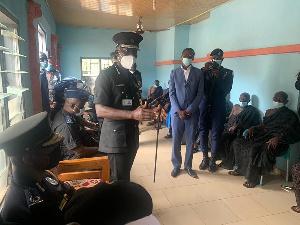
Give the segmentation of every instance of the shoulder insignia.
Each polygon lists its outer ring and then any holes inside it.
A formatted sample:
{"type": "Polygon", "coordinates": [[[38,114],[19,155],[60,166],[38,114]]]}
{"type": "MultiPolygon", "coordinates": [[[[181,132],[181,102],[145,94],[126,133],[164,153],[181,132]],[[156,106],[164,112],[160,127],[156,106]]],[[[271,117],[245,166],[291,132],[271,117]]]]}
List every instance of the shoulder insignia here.
{"type": "Polygon", "coordinates": [[[66,115],[65,117],[65,121],[68,125],[69,124],[73,123],[72,118],[68,115],[66,115]]]}
{"type": "Polygon", "coordinates": [[[51,184],[55,186],[59,184],[58,183],[55,179],[48,177],[46,177],[45,180],[51,184]]]}

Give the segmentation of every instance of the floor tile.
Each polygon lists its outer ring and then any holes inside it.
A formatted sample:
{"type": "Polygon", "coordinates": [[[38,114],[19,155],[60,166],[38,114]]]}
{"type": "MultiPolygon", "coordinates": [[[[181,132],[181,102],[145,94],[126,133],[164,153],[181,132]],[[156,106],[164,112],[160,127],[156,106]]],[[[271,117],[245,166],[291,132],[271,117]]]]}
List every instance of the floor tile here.
{"type": "Polygon", "coordinates": [[[175,207],[167,209],[162,210],[158,210],[157,212],[162,221],[163,225],[205,225],[198,215],[197,214],[193,209],[192,206],[182,206],[180,207],[175,207]]]}
{"type": "Polygon", "coordinates": [[[136,177],[147,176],[151,175],[151,174],[148,168],[145,164],[134,164],[131,170],[131,177],[136,177]]]}
{"type": "Polygon", "coordinates": [[[152,198],[153,204],[153,209],[155,210],[168,208],[172,207],[169,201],[162,190],[151,190],[153,191],[148,191],[152,198]]]}
{"type": "Polygon", "coordinates": [[[246,220],[245,220],[237,222],[232,223],[228,223],[225,225],[266,225],[261,219],[257,218],[254,219],[246,220]]]}
{"type": "Polygon", "coordinates": [[[268,216],[266,217],[262,217],[261,220],[262,220],[268,225],[299,225],[300,223],[300,218],[296,217],[292,212],[285,212],[287,213],[282,213],[268,216]]]}
{"type": "Polygon", "coordinates": [[[202,184],[194,185],[192,187],[201,197],[204,201],[209,201],[227,198],[233,197],[230,190],[227,190],[227,189],[223,187],[221,182],[215,182],[213,183],[206,183],[202,184]]]}
{"type": "Polygon", "coordinates": [[[255,194],[248,197],[252,198],[258,202],[263,206],[269,210],[274,213],[286,212],[290,210],[291,204],[286,198],[274,191],[270,191],[270,192],[261,193],[259,194],[255,194]]]}
{"type": "Polygon", "coordinates": [[[174,206],[178,206],[196,203],[203,202],[203,201],[199,194],[195,191],[189,186],[186,186],[182,187],[178,187],[166,189],[163,189],[163,192],[173,207],[174,206]]]}
{"type": "Polygon", "coordinates": [[[256,218],[272,214],[272,212],[258,203],[258,202],[248,196],[240,196],[242,197],[238,197],[226,199],[221,200],[235,213],[235,214],[244,220],[249,219],[256,218]]]}
{"type": "Polygon", "coordinates": [[[241,217],[240,219],[231,209],[226,206],[224,202],[220,201],[213,201],[209,202],[205,202],[193,205],[192,206],[192,207],[196,212],[205,224],[214,225],[219,225],[223,224],[237,221],[241,221],[241,217]]]}
{"type": "Polygon", "coordinates": [[[152,176],[141,177],[141,180],[144,186],[147,190],[157,190],[165,188],[170,188],[175,186],[173,182],[170,180],[170,176],[168,176],[164,174],[158,174],[160,175],[156,175],[156,180],[154,184],[153,180],[153,176],[151,175],[152,176]]]}

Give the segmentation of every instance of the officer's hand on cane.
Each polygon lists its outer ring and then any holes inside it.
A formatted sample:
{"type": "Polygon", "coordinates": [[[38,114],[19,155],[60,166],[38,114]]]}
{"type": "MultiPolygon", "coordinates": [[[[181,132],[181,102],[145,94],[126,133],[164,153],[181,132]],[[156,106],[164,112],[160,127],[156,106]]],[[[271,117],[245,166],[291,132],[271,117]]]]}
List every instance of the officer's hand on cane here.
{"type": "Polygon", "coordinates": [[[159,105],[153,109],[154,114],[155,112],[155,117],[157,120],[159,115],[160,117],[160,121],[164,120],[162,119],[167,119],[168,116],[164,108],[161,107],[161,105],[159,105]],[[159,113],[160,111],[160,115],[159,113]]]}
{"type": "Polygon", "coordinates": [[[141,106],[140,106],[133,111],[132,112],[132,119],[134,119],[140,121],[149,121],[154,119],[155,117],[155,113],[153,109],[147,109],[147,101],[145,101],[145,104],[141,106]]]}

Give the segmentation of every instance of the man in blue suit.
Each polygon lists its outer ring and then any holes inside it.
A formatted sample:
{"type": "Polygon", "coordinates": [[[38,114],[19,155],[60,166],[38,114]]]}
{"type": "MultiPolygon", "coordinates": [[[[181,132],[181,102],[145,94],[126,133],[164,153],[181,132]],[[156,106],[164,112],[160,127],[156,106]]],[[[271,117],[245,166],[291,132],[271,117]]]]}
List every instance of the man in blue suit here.
{"type": "Polygon", "coordinates": [[[187,48],[182,51],[182,66],[172,70],[170,77],[169,92],[172,107],[171,111],[172,119],[173,144],[172,149],[172,163],[174,168],[171,173],[171,176],[175,178],[180,174],[180,168],[182,163],[181,148],[181,142],[184,132],[186,136],[186,150],[184,168],[191,177],[198,178],[197,174],[192,170],[193,148],[196,128],[199,117],[199,107],[204,91],[204,77],[201,70],[192,66],[191,64],[194,58],[195,53],[193,49],[187,48]]]}

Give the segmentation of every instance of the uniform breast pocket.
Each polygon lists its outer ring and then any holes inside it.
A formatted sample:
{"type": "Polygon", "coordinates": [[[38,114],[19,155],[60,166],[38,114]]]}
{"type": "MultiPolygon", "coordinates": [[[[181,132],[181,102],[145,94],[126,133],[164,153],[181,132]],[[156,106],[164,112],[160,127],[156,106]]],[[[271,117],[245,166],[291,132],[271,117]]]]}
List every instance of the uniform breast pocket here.
{"type": "Polygon", "coordinates": [[[126,136],[126,132],[125,128],[123,124],[109,123],[104,124],[105,127],[102,127],[103,131],[101,132],[105,132],[105,136],[101,135],[104,139],[105,145],[106,147],[115,148],[126,148],[127,146],[126,136]]]}

